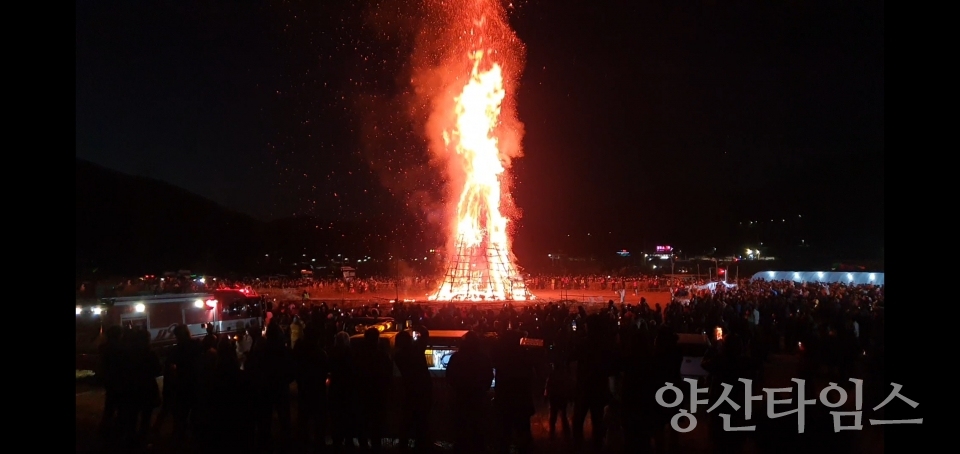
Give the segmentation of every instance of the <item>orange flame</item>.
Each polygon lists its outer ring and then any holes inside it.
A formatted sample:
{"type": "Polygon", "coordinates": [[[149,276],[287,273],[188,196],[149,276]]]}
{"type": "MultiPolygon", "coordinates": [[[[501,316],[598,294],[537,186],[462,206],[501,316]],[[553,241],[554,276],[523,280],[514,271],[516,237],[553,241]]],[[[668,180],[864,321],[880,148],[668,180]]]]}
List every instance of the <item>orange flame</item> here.
{"type": "Polygon", "coordinates": [[[505,169],[500,161],[497,139],[491,135],[499,117],[501,103],[505,95],[500,67],[496,63],[489,71],[480,72],[479,67],[484,51],[476,51],[470,56],[474,63],[470,80],[456,99],[456,127],[454,131],[444,133],[444,141],[448,146],[454,140],[456,152],[463,157],[467,178],[458,204],[457,237],[468,247],[480,246],[486,235],[492,244],[507,248],[506,226],[507,219],[501,215],[499,208],[501,191],[499,178],[505,169]]]}
{"type": "MultiPolygon", "coordinates": [[[[477,8],[481,18],[474,20],[471,35],[479,31],[476,47],[466,52],[472,67],[468,79],[454,99],[454,122],[441,133],[446,153],[456,154],[455,161],[461,168],[464,176],[452,229],[454,250],[449,258],[445,275],[440,288],[430,299],[447,301],[524,300],[533,298],[527,291],[513,261],[507,228],[508,219],[501,211],[501,200],[505,194],[505,162],[509,162],[510,155],[502,152],[497,130],[501,123],[501,109],[507,95],[503,67],[492,58],[498,51],[483,45],[488,17],[484,14],[494,3],[483,0],[474,0],[474,5],[485,4],[486,8],[477,8]]],[[[496,26],[506,28],[502,15],[494,15],[502,20],[496,26]]]]}

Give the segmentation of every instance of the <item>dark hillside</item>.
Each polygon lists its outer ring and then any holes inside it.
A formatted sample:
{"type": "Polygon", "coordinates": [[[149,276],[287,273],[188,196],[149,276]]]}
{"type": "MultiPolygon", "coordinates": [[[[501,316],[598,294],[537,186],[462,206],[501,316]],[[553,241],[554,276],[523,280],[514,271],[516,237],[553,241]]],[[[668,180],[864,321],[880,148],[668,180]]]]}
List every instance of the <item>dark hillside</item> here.
{"type": "Polygon", "coordinates": [[[253,263],[261,249],[258,243],[264,224],[248,216],[226,209],[207,199],[160,181],[123,174],[77,158],[76,163],[76,255],[78,275],[92,272],[131,275],[189,268],[214,273],[247,267],[253,263]]]}

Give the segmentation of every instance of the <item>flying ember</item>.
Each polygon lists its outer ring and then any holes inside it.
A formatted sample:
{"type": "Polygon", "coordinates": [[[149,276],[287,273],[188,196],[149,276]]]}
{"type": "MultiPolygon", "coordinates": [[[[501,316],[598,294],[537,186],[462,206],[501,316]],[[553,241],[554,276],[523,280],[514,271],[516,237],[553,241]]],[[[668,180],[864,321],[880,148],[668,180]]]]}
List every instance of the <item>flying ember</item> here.
{"type": "Polygon", "coordinates": [[[519,156],[520,123],[513,118],[515,114],[512,109],[504,115],[504,107],[511,97],[509,75],[503,66],[514,65],[513,76],[518,75],[523,49],[507,24],[506,15],[499,0],[462,0],[460,13],[452,16],[459,25],[466,25],[462,35],[467,37],[467,49],[460,48],[459,58],[453,58],[446,66],[446,71],[463,71],[463,76],[450,77],[452,87],[443,92],[453,94],[453,103],[437,103],[442,108],[452,110],[452,116],[441,132],[444,147],[455,173],[451,193],[457,202],[448,242],[451,246],[440,288],[429,299],[447,301],[492,301],[532,299],[523,282],[510,249],[509,220],[503,211],[503,204],[510,202],[508,181],[506,171],[512,157],[519,156]]]}

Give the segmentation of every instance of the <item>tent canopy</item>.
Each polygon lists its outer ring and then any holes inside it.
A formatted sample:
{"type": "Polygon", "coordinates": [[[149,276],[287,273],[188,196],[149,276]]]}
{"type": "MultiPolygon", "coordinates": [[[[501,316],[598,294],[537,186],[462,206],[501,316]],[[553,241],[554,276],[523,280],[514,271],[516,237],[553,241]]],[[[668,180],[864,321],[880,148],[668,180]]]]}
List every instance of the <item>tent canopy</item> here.
{"type": "Polygon", "coordinates": [[[843,283],[858,285],[867,284],[884,285],[884,273],[821,271],[763,271],[753,275],[751,280],[766,280],[770,281],[781,280],[791,280],[797,282],[843,283]]]}

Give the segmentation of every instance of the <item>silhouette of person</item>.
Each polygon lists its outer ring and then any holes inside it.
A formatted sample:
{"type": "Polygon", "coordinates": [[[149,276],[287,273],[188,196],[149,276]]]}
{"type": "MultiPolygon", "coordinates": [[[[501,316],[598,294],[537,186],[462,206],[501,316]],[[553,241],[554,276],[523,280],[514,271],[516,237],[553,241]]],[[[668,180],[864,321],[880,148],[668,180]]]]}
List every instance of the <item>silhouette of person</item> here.
{"type": "Polygon", "coordinates": [[[320,344],[320,334],[315,326],[311,321],[304,329],[303,336],[296,341],[293,350],[293,354],[296,365],[296,374],[298,409],[298,426],[299,436],[302,442],[309,445],[313,448],[324,448],[326,443],[326,381],[328,373],[328,363],[327,356],[320,344]]]}
{"type": "MultiPolygon", "coordinates": [[[[709,372],[711,385],[710,394],[710,402],[714,401],[720,398],[723,382],[732,386],[732,391],[728,397],[734,402],[743,402],[745,397],[743,384],[739,382],[738,378],[753,378],[748,375],[753,367],[744,355],[742,339],[739,334],[733,333],[726,337],[720,347],[719,352],[714,356],[703,360],[702,367],[709,372]]],[[[711,428],[711,434],[718,448],[718,452],[740,452],[744,440],[738,432],[730,432],[722,430],[723,422],[718,414],[726,412],[731,415],[732,420],[730,424],[734,426],[741,426],[751,424],[744,420],[744,413],[722,407],[712,415],[711,428]]]]}
{"type": "Polygon", "coordinates": [[[375,328],[369,328],[364,333],[363,342],[356,351],[357,371],[357,379],[360,386],[359,392],[362,427],[360,445],[364,448],[368,442],[372,450],[378,451],[382,449],[382,440],[386,431],[386,401],[393,375],[393,363],[386,352],[381,348],[380,343],[379,331],[375,328]]]}
{"type": "Polygon", "coordinates": [[[216,449],[226,452],[238,452],[244,448],[243,437],[235,436],[239,429],[243,428],[243,401],[237,399],[245,390],[235,346],[227,335],[221,335],[219,339],[216,354],[216,361],[213,372],[214,385],[210,390],[211,411],[215,416],[211,428],[214,432],[212,438],[215,443],[216,449]]]}
{"type": "Polygon", "coordinates": [[[115,427],[118,414],[120,399],[121,374],[123,359],[121,340],[123,332],[122,327],[114,325],[107,329],[105,335],[105,342],[98,347],[99,371],[105,393],[103,412],[100,424],[101,434],[105,435],[115,427]]]}
{"type": "MultiPolygon", "coordinates": [[[[679,338],[669,326],[663,326],[659,330],[655,339],[653,363],[654,373],[657,378],[655,382],[658,389],[667,382],[677,384],[682,382],[680,370],[683,361],[683,357],[678,345],[679,338]]],[[[679,434],[668,426],[675,410],[656,405],[653,424],[653,434],[657,451],[664,452],[666,440],[665,433],[670,432],[670,446],[673,451],[678,447],[679,434]]]]}
{"type": "Polygon", "coordinates": [[[273,443],[272,428],[272,420],[275,412],[279,421],[281,433],[279,447],[281,451],[287,450],[291,425],[290,416],[290,385],[294,379],[294,365],[291,351],[285,342],[281,327],[274,321],[268,325],[265,339],[252,349],[246,368],[250,375],[252,390],[255,401],[254,414],[257,450],[270,450],[273,443]]]}
{"type": "Polygon", "coordinates": [[[120,404],[120,418],[122,422],[124,439],[127,449],[134,450],[143,445],[149,432],[151,420],[154,409],[160,405],[160,392],[157,377],[161,375],[162,369],[158,356],[150,348],[150,333],[145,330],[137,329],[128,332],[125,359],[123,367],[122,379],[125,387],[120,404]]]}
{"type": "Polygon", "coordinates": [[[330,368],[329,407],[333,445],[336,449],[353,448],[353,438],[358,435],[356,427],[357,422],[356,405],[354,401],[357,387],[356,380],[357,371],[350,343],[350,336],[347,332],[341,331],[334,336],[334,344],[330,354],[330,368]]]}
{"type": "Polygon", "coordinates": [[[545,390],[545,396],[549,405],[549,431],[551,438],[555,435],[557,419],[560,418],[562,434],[565,436],[570,434],[570,423],[567,410],[572,399],[573,389],[573,381],[567,363],[561,359],[552,364],[550,373],[547,379],[545,390]]]}
{"type": "Polygon", "coordinates": [[[193,420],[192,414],[195,408],[199,373],[200,351],[200,343],[192,339],[187,326],[180,325],[175,328],[174,333],[177,342],[167,359],[167,367],[169,371],[169,377],[165,378],[164,387],[170,387],[170,394],[173,398],[174,437],[182,442],[187,435],[193,420]]]}
{"type": "Polygon", "coordinates": [[[587,336],[576,349],[574,355],[574,359],[577,363],[577,378],[576,383],[573,422],[573,434],[575,440],[584,440],[583,431],[586,417],[589,413],[592,428],[592,440],[597,448],[602,447],[605,436],[605,427],[603,419],[604,408],[610,399],[609,392],[609,378],[612,372],[612,367],[609,348],[605,345],[603,319],[598,313],[586,317],[587,336]]]}
{"type": "Polygon", "coordinates": [[[425,452],[429,446],[429,441],[427,437],[428,429],[429,413],[432,405],[432,379],[429,372],[424,349],[428,335],[427,330],[418,330],[419,339],[415,342],[410,332],[404,331],[399,332],[395,339],[396,352],[395,363],[401,375],[401,429],[400,446],[401,450],[405,450],[409,447],[410,441],[414,441],[414,447],[417,452],[425,452]]]}
{"type": "Polygon", "coordinates": [[[519,452],[525,452],[530,448],[531,438],[530,418],[535,412],[533,401],[533,383],[534,371],[531,364],[520,345],[521,335],[516,329],[505,332],[500,338],[494,362],[497,378],[495,389],[495,404],[500,425],[500,452],[509,453],[511,442],[515,442],[519,452]]]}
{"type": "Polygon", "coordinates": [[[650,365],[652,357],[652,343],[645,325],[638,327],[631,325],[625,334],[624,338],[626,342],[623,360],[623,385],[622,389],[623,413],[624,452],[628,452],[644,454],[651,451],[652,428],[653,420],[651,414],[656,411],[655,394],[658,387],[650,365]]]}
{"type": "Polygon", "coordinates": [[[200,365],[198,371],[197,397],[193,412],[193,427],[195,432],[194,443],[203,451],[215,449],[216,445],[216,424],[219,420],[220,415],[215,412],[216,400],[215,393],[219,385],[216,374],[218,354],[216,348],[217,340],[215,335],[209,334],[201,343],[200,365]]]}
{"type": "Polygon", "coordinates": [[[218,342],[215,327],[212,323],[206,323],[206,334],[201,342],[201,347],[204,352],[211,350],[216,350],[218,342]]]}
{"type": "Polygon", "coordinates": [[[479,334],[471,331],[466,334],[458,351],[451,356],[446,371],[447,380],[453,390],[454,398],[454,416],[457,426],[455,448],[458,452],[469,453],[483,452],[484,448],[482,425],[486,397],[493,380],[493,366],[491,360],[481,349],[479,334]]]}

